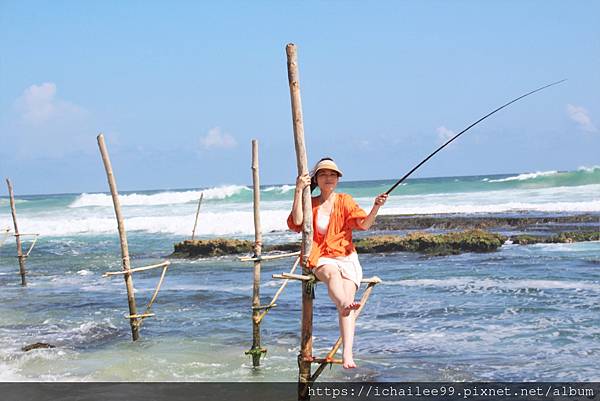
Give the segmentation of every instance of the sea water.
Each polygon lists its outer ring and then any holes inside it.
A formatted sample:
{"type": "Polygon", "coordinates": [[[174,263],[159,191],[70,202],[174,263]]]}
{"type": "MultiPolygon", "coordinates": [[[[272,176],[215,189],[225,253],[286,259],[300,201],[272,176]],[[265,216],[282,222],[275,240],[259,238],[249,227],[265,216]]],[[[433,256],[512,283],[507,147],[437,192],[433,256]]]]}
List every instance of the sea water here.
{"type": "MultiPolygon", "coordinates": [[[[252,264],[229,257],[189,260],[173,260],[152,311],[157,315],[144,321],[139,342],[131,342],[125,286],[122,277],[102,278],[103,272],[120,270],[120,249],[111,197],[106,193],[16,196],[20,232],[41,234],[27,262],[29,286],[21,288],[13,237],[2,238],[3,229],[13,226],[7,197],[0,198],[0,249],[0,381],[40,380],[45,381],[296,381],[299,345],[301,298],[299,283],[291,281],[261,326],[263,346],[269,349],[258,370],[244,353],[251,347],[252,264]],[[39,341],[57,346],[23,353],[20,347],[39,341]]],[[[376,287],[357,323],[355,355],[359,368],[348,372],[336,366],[323,372],[323,380],[386,380],[393,381],[482,380],[505,381],[542,380],[600,380],[597,356],[600,351],[600,242],[568,244],[505,245],[494,253],[430,257],[409,253],[359,255],[366,277],[378,275],[384,282],[376,287]]],[[[381,214],[445,214],[488,216],[556,216],[589,213],[600,216],[600,167],[566,171],[407,180],[391,195],[381,214]]],[[[220,237],[253,239],[252,192],[249,186],[220,186],[216,188],[122,192],[121,197],[133,267],[157,263],[173,251],[173,243],[190,238],[200,192],[204,194],[196,236],[200,239],[220,237]]],[[[285,230],[293,193],[292,185],[274,185],[261,187],[261,218],[265,244],[297,240],[300,236],[285,230]]],[[[314,355],[323,357],[338,337],[337,314],[322,284],[317,286],[314,313],[314,355]]],[[[375,196],[389,188],[393,181],[340,182],[339,191],[349,193],[367,210],[375,196]]],[[[292,259],[262,263],[261,303],[267,303],[281,284],[270,275],[290,270],[292,259]]],[[[158,281],[159,269],[134,274],[138,310],[143,311],[158,281]]],[[[25,249],[32,241],[23,237],[25,249]]]]}

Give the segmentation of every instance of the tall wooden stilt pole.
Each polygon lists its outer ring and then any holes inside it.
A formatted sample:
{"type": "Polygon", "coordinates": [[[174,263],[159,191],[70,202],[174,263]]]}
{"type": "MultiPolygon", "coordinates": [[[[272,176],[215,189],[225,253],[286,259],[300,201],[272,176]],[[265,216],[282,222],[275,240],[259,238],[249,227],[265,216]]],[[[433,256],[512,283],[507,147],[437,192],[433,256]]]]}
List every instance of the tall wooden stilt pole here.
{"type": "Polygon", "coordinates": [[[253,343],[251,351],[253,362],[253,366],[256,367],[260,365],[260,357],[266,350],[261,349],[261,338],[259,317],[261,312],[259,308],[260,306],[260,286],[261,264],[260,258],[262,251],[262,237],[260,215],[260,192],[259,169],[258,144],[258,140],[252,140],[252,164],[253,188],[253,198],[255,237],[254,257],[257,259],[254,262],[253,299],[252,303],[253,309],[253,343]]]}
{"type": "Polygon", "coordinates": [[[198,203],[196,216],[191,239],[193,241],[195,238],[195,233],[197,225],[198,219],[199,214],[201,205],[203,198],[203,192],[202,192],[198,203]]]}
{"type": "Polygon", "coordinates": [[[9,193],[11,210],[14,226],[16,242],[17,250],[17,254],[21,279],[21,286],[27,286],[26,273],[25,262],[26,256],[23,255],[21,238],[19,233],[16,214],[16,210],[13,191],[11,181],[7,178],[6,180],[8,188],[9,193]]]}
{"type": "MultiPolygon", "coordinates": [[[[290,90],[293,125],[298,176],[308,173],[308,164],[304,139],[304,134],[302,110],[299,81],[299,76],[296,46],[291,43],[286,46],[288,77],[290,90]]],[[[301,347],[298,359],[299,370],[298,389],[298,400],[309,400],[308,391],[311,377],[313,308],[312,294],[308,287],[309,283],[302,281],[302,315],[301,338],[301,347]]],[[[306,186],[302,195],[303,217],[302,245],[301,247],[303,274],[309,274],[308,259],[312,246],[312,209],[310,188],[306,186]]]]}
{"type": "Polygon", "coordinates": [[[123,218],[121,212],[121,208],[115,179],[113,173],[109,155],[105,144],[103,135],[99,134],[97,138],[98,143],[108,180],[118,225],[118,229],[122,256],[122,270],[128,273],[123,274],[126,285],[128,300],[130,325],[131,327],[133,341],[139,340],[139,323],[137,315],[137,309],[135,300],[132,274],[130,272],[130,260],[128,248],[127,237],[123,218]]]}

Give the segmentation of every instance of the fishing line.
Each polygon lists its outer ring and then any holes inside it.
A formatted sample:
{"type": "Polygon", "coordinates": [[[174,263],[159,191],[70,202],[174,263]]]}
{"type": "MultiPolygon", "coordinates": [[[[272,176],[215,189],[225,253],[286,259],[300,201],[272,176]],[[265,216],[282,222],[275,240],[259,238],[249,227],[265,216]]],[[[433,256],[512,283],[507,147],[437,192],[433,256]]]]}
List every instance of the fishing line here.
{"type": "Polygon", "coordinates": [[[389,194],[401,183],[407,178],[416,170],[425,163],[432,157],[441,150],[457,138],[471,128],[490,116],[506,107],[515,102],[523,98],[547,88],[561,83],[567,80],[563,79],[564,80],[557,81],[538,88],[520,96],[501,106],[486,115],[473,123],[446,142],[414,167],[394,184],[391,188],[386,191],[385,194],[389,194]]]}

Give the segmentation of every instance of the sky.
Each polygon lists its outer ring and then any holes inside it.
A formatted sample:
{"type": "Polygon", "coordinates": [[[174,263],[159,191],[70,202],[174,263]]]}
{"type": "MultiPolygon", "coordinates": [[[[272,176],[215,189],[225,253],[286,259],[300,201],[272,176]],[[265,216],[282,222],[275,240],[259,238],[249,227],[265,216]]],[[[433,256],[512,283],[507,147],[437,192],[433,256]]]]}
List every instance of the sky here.
{"type": "Polygon", "coordinates": [[[333,157],[345,174],[344,180],[394,179],[403,174],[452,135],[505,102],[549,82],[567,78],[565,83],[549,88],[512,105],[479,124],[418,170],[414,177],[448,176],[562,170],[600,165],[600,1],[213,1],[24,1],[0,0],[0,176],[11,178],[17,194],[109,191],[96,140],[98,133],[104,134],[120,190],[195,188],[251,183],[251,139],[259,139],[261,184],[293,183],[296,170],[285,47],[290,42],[297,44],[306,142],[310,165],[323,156],[333,157]]]}

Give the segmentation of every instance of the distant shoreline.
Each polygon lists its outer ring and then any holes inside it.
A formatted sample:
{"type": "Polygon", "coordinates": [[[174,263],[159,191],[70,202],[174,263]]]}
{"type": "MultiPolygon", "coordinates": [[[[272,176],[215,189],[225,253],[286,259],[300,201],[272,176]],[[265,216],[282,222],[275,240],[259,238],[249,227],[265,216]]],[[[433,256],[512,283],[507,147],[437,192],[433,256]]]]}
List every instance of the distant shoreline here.
{"type": "Polygon", "coordinates": [[[553,215],[546,213],[536,216],[511,216],[505,213],[494,216],[465,216],[461,214],[415,215],[379,215],[371,230],[380,231],[420,230],[433,229],[443,230],[472,229],[482,229],[492,231],[520,231],[524,232],[533,231],[554,234],[566,231],[590,231],[600,229],[600,213],[586,213],[567,215],[557,213],[553,215]]]}

